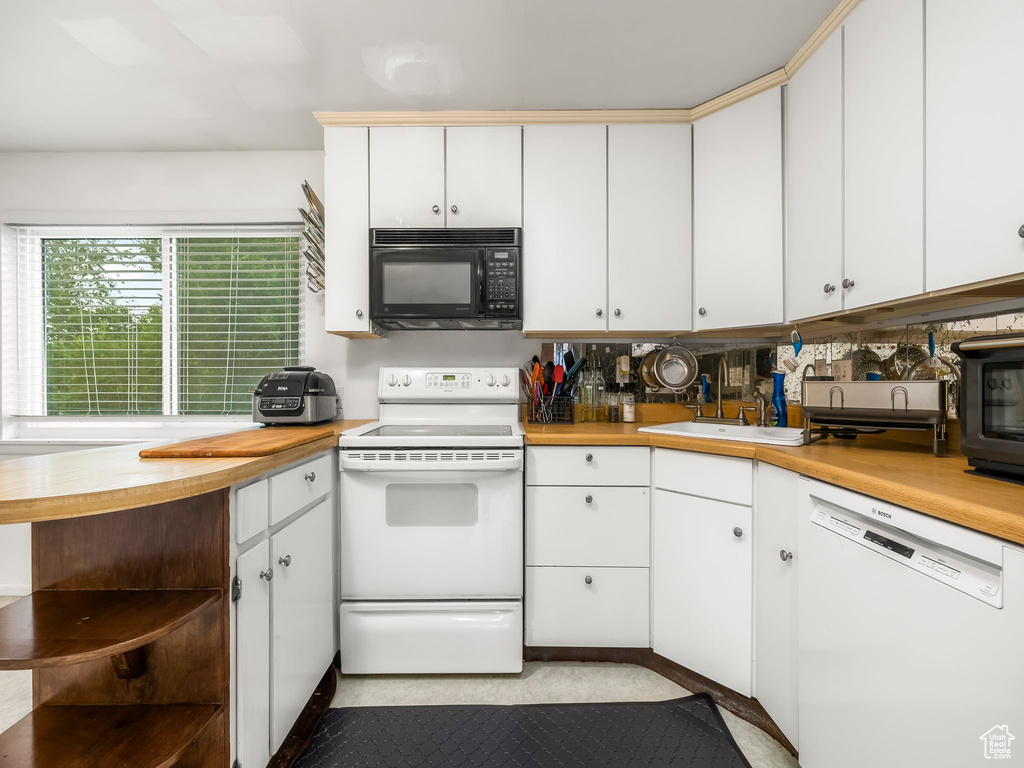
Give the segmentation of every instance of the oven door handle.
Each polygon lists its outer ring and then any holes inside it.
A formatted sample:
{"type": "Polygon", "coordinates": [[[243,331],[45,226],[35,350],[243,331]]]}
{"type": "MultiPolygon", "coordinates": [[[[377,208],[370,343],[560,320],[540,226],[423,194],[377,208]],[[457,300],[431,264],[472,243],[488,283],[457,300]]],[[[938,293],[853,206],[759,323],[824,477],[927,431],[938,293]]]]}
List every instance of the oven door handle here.
{"type": "Polygon", "coordinates": [[[521,457],[507,458],[491,460],[468,460],[458,461],[436,460],[419,460],[415,461],[399,460],[377,460],[347,457],[343,454],[340,461],[342,471],[397,472],[420,471],[449,472],[475,472],[522,471],[523,462],[521,457]]]}

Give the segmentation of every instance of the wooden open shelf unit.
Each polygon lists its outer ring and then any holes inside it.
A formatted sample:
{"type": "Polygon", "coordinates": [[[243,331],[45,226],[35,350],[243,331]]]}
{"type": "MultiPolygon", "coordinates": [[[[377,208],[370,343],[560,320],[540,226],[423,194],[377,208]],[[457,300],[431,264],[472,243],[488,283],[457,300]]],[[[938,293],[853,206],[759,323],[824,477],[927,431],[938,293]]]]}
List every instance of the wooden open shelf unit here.
{"type": "Polygon", "coordinates": [[[188,498],[103,514],[35,522],[32,529],[33,594],[0,610],[0,669],[32,668],[34,711],[0,735],[0,768],[107,767],[158,768],[222,768],[230,763],[229,536],[228,489],[223,489],[188,498]]]}

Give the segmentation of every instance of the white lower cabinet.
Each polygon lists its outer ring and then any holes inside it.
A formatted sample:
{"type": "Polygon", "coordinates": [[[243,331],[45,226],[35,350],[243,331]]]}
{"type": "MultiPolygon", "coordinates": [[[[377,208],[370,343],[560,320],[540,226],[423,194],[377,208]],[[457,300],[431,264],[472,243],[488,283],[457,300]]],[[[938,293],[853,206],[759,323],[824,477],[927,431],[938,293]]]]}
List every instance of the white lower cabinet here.
{"type": "Polygon", "coordinates": [[[271,538],[271,559],[274,566],[271,613],[272,637],[272,691],[271,750],[277,751],[334,657],[333,596],[333,549],[332,502],[328,498],[271,538]]]}
{"type": "Polygon", "coordinates": [[[527,567],[526,586],[526,645],[533,646],[611,647],[649,647],[649,569],[643,568],[566,567],[527,567]]]}
{"type": "Polygon", "coordinates": [[[793,745],[798,748],[798,597],[797,574],[799,555],[797,551],[799,474],[763,463],[757,465],[757,512],[755,518],[755,571],[756,595],[755,696],[793,745]]]}
{"type": "Polygon", "coordinates": [[[238,516],[250,508],[262,510],[263,528],[251,538],[235,560],[233,598],[235,755],[244,768],[264,768],[279,748],[333,659],[336,648],[335,635],[334,496],[331,492],[333,458],[327,452],[306,465],[297,464],[241,489],[235,489],[235,527],[239,524],[238,516]],[[296,471],[306,473],[313,464],[324,467],[327,496],[303,512],[293,498],[274,500],[273,481],[296,471]],[[268,527],[267,506],[270,518],[284,519],[294,512],[300,513],[287,524],[268,527]]]}
{"type": "MultiPolygon", "coordinates": [[[[652,633],[654,651],[672,661],[720,683],[747,697],[752,695],[753,623],[753,546],[751,506],[695,496],[662,489],[662,485],[679,483],[677,475],[665,472],[667,449],[655,450],[655,486],[653,533],[653,566],[652,633]]],[[[735,458],[700,455],[702,461],[720,459],[734,468],[735,458]]],[[[749,496],[749,481],[742,495],[749,496]]]]}
{"type": "Polygon", "coordinates": [[[244,587],[243,598],[236,603],[235,631],[236,639],[236,701],[237,735],[236,756],[241,765],[262,768],[270,761],[270,663],[270,582],[265,579],[269,572],[270,542],[266,539],[236,559],[236,576],[244,587]]]}

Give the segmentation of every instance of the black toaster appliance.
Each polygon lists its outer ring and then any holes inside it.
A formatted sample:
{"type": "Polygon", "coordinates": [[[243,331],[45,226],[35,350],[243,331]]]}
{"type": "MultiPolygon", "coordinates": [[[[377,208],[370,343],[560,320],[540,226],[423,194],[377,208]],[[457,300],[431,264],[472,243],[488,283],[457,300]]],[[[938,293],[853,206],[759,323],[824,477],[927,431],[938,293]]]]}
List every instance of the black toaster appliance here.
{"type": "Polygon", "coordinates": [[[327,374],[316,371],[312,366],[288,366],[282,370],[265,375],[253,392],[252,412],[254,421],[269,425],[282,424],[315,424],[340,418],[342,412],[340,399],[333,379],[327,374]]]}

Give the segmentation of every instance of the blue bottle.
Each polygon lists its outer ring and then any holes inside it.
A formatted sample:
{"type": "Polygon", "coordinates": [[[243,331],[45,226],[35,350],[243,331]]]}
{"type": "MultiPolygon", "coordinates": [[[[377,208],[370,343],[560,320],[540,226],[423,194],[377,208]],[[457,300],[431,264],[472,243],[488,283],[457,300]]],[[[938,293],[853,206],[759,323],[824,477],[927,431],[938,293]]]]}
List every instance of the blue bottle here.
{"type": "Polygon", "coordinates": [[[785,393],[785,371],[775,371],[772,373],[773,379],[773,392],[771,400],[771,407],[770,424],[774,427],[788,427],[788,411],[785,393]]]}

